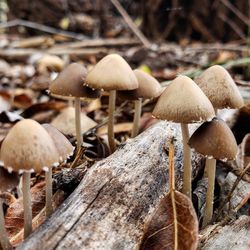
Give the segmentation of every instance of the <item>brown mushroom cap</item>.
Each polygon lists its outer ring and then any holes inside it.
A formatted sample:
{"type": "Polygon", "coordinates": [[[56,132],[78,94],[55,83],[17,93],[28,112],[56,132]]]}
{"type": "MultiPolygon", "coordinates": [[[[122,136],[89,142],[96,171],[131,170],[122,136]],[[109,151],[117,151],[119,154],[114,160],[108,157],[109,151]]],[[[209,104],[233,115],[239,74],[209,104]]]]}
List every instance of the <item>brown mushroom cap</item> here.
{"type": "Polygon", "coordinates": [[[86,86],[96,89],[102,89],[107,91],[112,90],[130,90],[138,88],[138,82],[132,70],[126,61],[120,56],[116,54],[112,54],[106,56],[96,64],[92,70],[87,74],[86,81],[86,86]]]}
{"type": "Polygon", "coordinates": [[[205,70],[200,76],[195,79],[195,81],[209,99],[215,108],[219,109],[228,108],[239,108],[243,106],[244,102],[240,93],[234,81],[226,69],[219,65],[214,65],[205,70]]]}
{"type": "Polygon", "coordinates": [[[0,159],[3,163],[5,168],[9,168],[15,171],[33,171],[38,172],[42,171],[44,167],[49,167],[53,165],[58,163],[59,159],[58,152],[52,139],[45,129],[41,125],[35,121],[30,119],[24,119],[15,124],[9,132],[2,143],[0,155],[0,159]]]}
{"type": "Polygon", "coordinates": [[[215,117],[212,121],[203,123],[193,134],[190,139],[189,142],[190,147],[195,149],[198,152],[206,156],[211,156],[218,160],[231,160],[236,157],[237,149],[237,144],[234,136],[231,130],[223,120],[216,118],[215,117]]]}
{"type": "Polygon", "coordinates": [[[70,98],[79,97],[93,98],[97,98],[101,95],[99,90],[92,90],[92,89],[85,86],[83,86],[86,77],[87,71],[85,67],[77,63],[73,63],[69,65],[68,65],[49,86],[49,90],[52,96],[58,97],[62,96],[70,98]]]}
{"type": "Polygon", "coordinates": [[[153,111],[153,116],[159,119],[171,121],[179,123],[189,123],[205,121],[210,120],[215,116],[214,109],[211,103],[199,87],[189,77],[180,75],[172,81],[172,83],[164,90],[159,99],[153,111]]]}
{"type": "Polygon", "coordinates": [[[13,172],[14,173],[7,173],[9,172],[5,169],[1,167],[0,168],[0,193],[2,192],[6,192],[11,190],[17,186],[19,182],[19,178],[18,174],[13,172]]]}
{"type": "Polygon", "coordinates": [[[42,125],[46,130],[53,140],[58,152],[60,161],[62,162],[67,159],[67,158],[73,154],[74,148],[66,137],[58,130],[53,126],[49,124],[42,124],[42,125]]]}
{"type": "Polygon", "coordinates": [[[150,99],[158,97],[162,92],[163,89],[160,84],[155,78],[139,69],[136,69],[133,71],[138,81],[139,87],[133,90],[118,91],[118,95],[123,99],[128,100],[136,100],[140,98],[146,99],[150,99]]]}

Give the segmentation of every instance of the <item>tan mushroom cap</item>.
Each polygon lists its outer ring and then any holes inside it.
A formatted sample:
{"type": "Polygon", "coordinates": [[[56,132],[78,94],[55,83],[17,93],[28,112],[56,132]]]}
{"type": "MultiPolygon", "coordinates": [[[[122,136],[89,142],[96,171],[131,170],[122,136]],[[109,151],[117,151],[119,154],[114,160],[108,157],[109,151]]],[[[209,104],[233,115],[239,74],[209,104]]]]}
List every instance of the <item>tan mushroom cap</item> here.
{"type": "Polygon", "coordinates": [[[73,154],[74,148],[67,138],[58,130],[53,126],[49,124],[42,124],[42,125],[46,130],[50,136],[53,140],[59,155],[59,159],[61,163],[62,162],[66,160],[67,158],[73,154]]]}
{"type": "Polygon", "coordinates": [[[134,73],[138,81],[139,87],[133,90],[123,91],[119,91],[118,94],[122,99],[129,100],[136,100],[140,98],[146,99],[150,99],[158,97],[162,93],[163,89],[160,84],[155,78],[139,69],[134,69],[134,73]]]}
{"type": "Polygon", "coordinates": [[[200,76],[195,79],[195,81],[209,99],[215,108],[219,109],[228,108],[239,108],[243,106],[244,102],[242,97],[234,81],[226,69],[219,65],[214,65],[205,70],[200,76]]]}
{"type": "Polygon", "coordinates": [[[86,86],[96,89],[102,89],[107,91],[112,90],[130,90],[138,88],[138,82],[132,70],[128,64],[120,55],[115,54],[111,54],[106,56],[96,64],[92,70],[87,74],[86,81],[86,86]]]}
{"type": "Polygon", "coordinates": [[[33,171],[38,172],[42,171],[44,167],[50,167],[55,164],[58,164],[59,158],[58,152],[52,139],[45,129],[41,125],[35,121],[30,119],[24,119],[15,124],[9,132],[3,142],[1,148],[0,159],[3,163],[5,168],[9,168],[15,171],[33,171]]]}
{"type": "Polygon", "coordinates": [[[153,111],[153,116],[159,119],[171,121],[179,123],[191,123],[204,121],[211,120],[215,116],[214,109],[211,103],[202,91],[196,84],[193,80],[186,76],[180,75],[172,81],[172,82],[164,91],[161,95],[153,111]]]}
{"type": "Polygon", "coordinates": [[[52,96],[59,97],[61,96],[69,98],[80,97],[93,98],[97,98],[101,95],[99,90],[92,90],[92,89],[85,86],[83,86],[86,77],[87,71],[85,67],[77,63],[73,63],[69,65],[68,65],[49,86],[49,90],[52,96]]]}
{"type": "Polygon", "coordinates": [[[13,172],[14,173],[7,173],[9,172],[5,169],[1,167],[0,168],[0,193],[2,192],[6,192],[11,190],[17,186],[19,182],[19,178],[18,174],[13,172]]]}
{"type": "Polygon", "coordinates": [[[231,160],[235,158],[237,153],[237,144],[234,136],[231,130],[223,120],[216,118],[215,117],[212,121],[203,123],[193,134],[190,139],[189,142],[190,147],[195,149],[198,152],[206,156],[211,156],[218,160],[231,160]]]}

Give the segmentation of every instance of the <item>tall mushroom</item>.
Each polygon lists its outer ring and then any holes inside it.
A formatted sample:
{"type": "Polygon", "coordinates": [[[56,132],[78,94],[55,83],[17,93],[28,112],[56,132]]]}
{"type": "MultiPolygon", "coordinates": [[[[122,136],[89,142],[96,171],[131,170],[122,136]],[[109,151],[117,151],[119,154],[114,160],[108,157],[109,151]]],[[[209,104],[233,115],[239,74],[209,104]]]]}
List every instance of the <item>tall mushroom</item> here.
{"type": "MultiPolygon", "coordinates": [[[[42,124],[42,125],[46,130],[52,139],[55,145],[59,155],[59,162],[63,162],[64,161],[73,154],[74,147],[71,144],[65,136],[59,131],[56,128],[49,124],[42,124]]],[[[52,168],[50,165],[45,173],[46,183],[46,215],[47,217],[51,215],[53,211],[52,200],[52,168]]]]}
{"type": "Polygon", "coordinates": [[[74,99],[75,101],[75,123],[77,142],[77,150],[79,150],[82,144],[81,125],[80,114],[81,110],[80,101],[82,99],[94,99],[100,96],[100,90],[94,90],[85,86],[83,86],[87,72],[85,67],[80,64],[76,63],[71,63],[73,64],[68,65],[50,85],[49,90],[52,96],[59,98],[74,99]]]}
{"type": "Polygon", "coordinates": [[[211,221],[213,212],[214,188],[215,177],[216,165],[216,159],[225,161],[234,159],[236,157],[237,149],[237,144],[234,136],[231,130],[223,120],[216,118],[215,117],[212,121],[203,123],[193,134],[190,139],[189,142],[190,147],[195,149],[198,152],[202,154],[207,157],[206,166],[207,171],[208,169],[208,187],[206,199],[206,203],[203,222],[203,227],[207,225],[211,221]]]}
{"type": "MultiPolygon", "coordinates": [[[[2,192],[6,192],[11,190],[17,186],[19,181],[19,177],[18,174],[14,173],[8,173],[8,171],[1,167],[0,168],[0,195],[2,192]]],[[[3,250],[12,250],[13,248],[8,238],[8,236],[5,227],[4,219],[3,204],[1,197],[0,198],[0,248],[2,247],[3,250]]]]}
{"type": "Polygon", "coordinates": [[[120,55],[115,54],[111,54],[106,56],[96,64],[92,70],[87,74],[86,81],[86,86],[96,89],[99,89],[109,91],[109,112],[108,133],[108,137],[110,149],[112,153],[115,151],[116,147],[114,139],[114,115],[116,96],[116,90],[132,90],[138,88],[138,82],[132,70],[128,64],[120,55]]]}
{"type": "Polygon", "coordinates": [[[30,190],[30,172],[40,172],[44,169],[46,169],[50,166],[58,164],[59,158],[58,152],[52,139],[44,128],[40,124],[33,120],[29,119],[24,119],[15,124],[9,132],[2,143],[0,155],[0,159],[3,163],[5,168],[12,171],[19,172],[23,172],[23,194],[24,216],[24,237],[27,238],[32,231],[32,208],[30,190]]]}
{"type": "Polygon", "coordinates": [[[133,100],[135,104],[135,108],[133,126],[131,137],[135,137],[138,134],[139,130],[139,122],[141,114],[141,109],[142,99],[152,99],[158,97],[162,92],[162,88],[160,84],[155,78],[141,70],[135,68],[134,73],[138,81],[139,87],[133,90],[123,91],[118,91],[118,95],[123,99],[129,100],[133,100]]]}
{"type": "Polygon", "coordinates": [[[213,106],[205,95],[197,85],[189,77],[180,75],[172,81],[172,82],[164,91],[161,95],[153,111],[153,116],[159,119],[164,120],[172,121],[181,124],[181,126],[183,141],[184,172],[183,176],[183,193],[187,195],[191,199],[191,175],[192,171],[191,160],[191,151],[188,145],[189,135],[188,124],[191,123],[200,122],[210,120],[215,116],[213,106]]]}

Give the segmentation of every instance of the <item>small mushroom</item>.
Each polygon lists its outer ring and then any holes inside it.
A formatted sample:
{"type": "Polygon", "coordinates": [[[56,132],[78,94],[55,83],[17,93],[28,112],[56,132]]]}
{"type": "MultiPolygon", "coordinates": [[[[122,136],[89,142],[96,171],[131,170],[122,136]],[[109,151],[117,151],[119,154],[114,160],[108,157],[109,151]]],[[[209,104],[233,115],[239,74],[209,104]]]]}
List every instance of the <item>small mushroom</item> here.
{"type": "Polygon", "coordinates": [[[244,102],[242,97],[234,81],[226,69],[219,65],[214,65],[205,70],[199,77],[195,78],[195,81],[197,84],[209,99],[213,105],[217,113],[217,109],[222,109],[226,108],[237,109],[243,106],[244,102]]]}
{"type": "Polygon", "coordinates": [[[118,96],[126,100],[133,100],[135,104],[135,111],[134,116],[133,127],[131,137],[136,137],[139,131],[139,122],[141,114],[141,109],[142,99],[150,99],[157,98],[162,92],[162,88],[159,82],[153,77],[141,70],[135,68],[134,73],[138,81],[139,87],[133,90],[123,91],[118,91],[118,96]]]}
{"type": "Polygon", "coordinates": [[[153,111],[153,116],[159,119],[164,120],[172,121],[177,123],[181,123],[181,127],[183,140],[184,173],[183,182],[183,193],[191,198],[191,175],[192,171],[191,160],[191,151],[188,145],[189,136],[188,123],[192,123],[205,121],[210,120],[215,116],[213,107],[211,103],[205,95],[197,85],[189,77],[180,75],[172,81],[172,83],[164,90],[159,99],[153,111]]]}
{"type": "MultiPolygon", "coordinates": [[[[42,124],[42,125],[46,130],[52,139],[55,145],[59,155],[59,161],[61,162],[66,161],[68,157],[72,155],[73,153],[74,148],[65,136],[54,127],[52,125],[48,124],[42,124]]],[[[45,172],[46,186],[46,215],[47,217],[51,215],[53,211],[52,200],[52,167],[48,167],[48,171],[45,172]]]]}
{"type": "Polygon", "coordinates": [[[203,221],[203,228],[211,221],[213,212],[214,187],[216,166],[216,159],[225,161],[229,160],[233,160],[236,156],[237,150],[237,144],[234,136],[231,130],[223,120],[216,118],[215,117],[212,121],[203,123],[193,134],[190,139],[189,142],[190,147],[195,149],[198,152],[202,154],[207,157],[206,163],[206,167],[208,176],[208,187],[206,199],[206,203],[203,221]]]}
{"type": "Polygon", "coordinates": [[[94,99],[100,96],[100,90],[94,90],[82,85],[84,84],[87,71],[85,67],[77,63],[73,63],[68,65],[50,85],[49,90],[52,96],[59,98],[65,98],[65,96],[68,100],[75,99],[75,122],[77,142],[77,151],[79,150],[82,144],[81,125],[80,114],[81,110],[80,101],[82,99],[94,99]]]}
{"type": "Polygon", "coordinates": [[[138,88],[138,82],[132,70],[126,61],[120,56],[116,54],[112,54],[106,56],[96,64],[92,70],[87,74],[86,81],[86,85],[90,87],[95,89],[99,89],[109,91],[109,110],[108,133],[108,138],[110,149],[112,153],[115,151],[116,147],[114,139],[114,115],[116,96],[116,90],[132,90],[138,88]]]}
{"type": "MultiPolygon", "coordinates": [[[[14,173],[8,173],[8,171],[1,167],[0,168],[0,184],[1,182],[0,189],[0,194],[11,190],[17,186],[19,182],[19,178],[18,174],[14,173]]],[[[0,248],[2,247],[3,250],[9,250],[13,249],[13,248],[8,238],[7,232],[6,232],[4,220],[3,203],[1,197],[0,198],[0,248]]]]}
{"type": "Polygon", "coordinates": [[[32,208],[30,190],[30,172],[40,172],[44,169],[48,169],[48,167],[53,165],[58,164],[59,157],[58,152],[52,139],[45,129],[41,125],[35,121],[30,119],[24,119],[15,124],[9,132],[2,143],[0,155],[0,159],[3,163],[5,168],[11,171],[19,172],[19,173],[23,172],[23,194],[24,216],[24,237],[27,238],[32,231],[32,208]]]}

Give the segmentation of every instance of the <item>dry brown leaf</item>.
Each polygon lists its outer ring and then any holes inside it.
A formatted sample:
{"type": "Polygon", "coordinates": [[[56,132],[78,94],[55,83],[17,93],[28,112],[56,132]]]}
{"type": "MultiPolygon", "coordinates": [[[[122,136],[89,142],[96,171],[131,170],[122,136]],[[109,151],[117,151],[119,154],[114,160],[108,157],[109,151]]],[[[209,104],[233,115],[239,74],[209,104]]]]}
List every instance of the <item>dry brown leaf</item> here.
{"type": "MultiPolygon", "coordinates": [[[[10,237],[12,237],[20,231],[23,227],[23,200],[24,199],[20,198],[15,201],[17,202],[12,203],[8,209],[5,217],[5,221],[6,229],[10,237]]],[[[40,182],[31,188],[32,206],[32,211],[33,217],[37,215],[41,210],[44,206],[45,202],[45,182],[40,182]]]]}
{"type": "MultiPolygon", "coordinates": [[[[114,133],[119,133],[128,132],[132,130],[133,124],[134,123],[128,122],[124,123],[122,123],[116,124],[114,126],[114,133]]],[[[106,125],[98,129],[97,133],[98,135],[102,135],[107,134],[108,126],[106,125]]]]}
{"type": "Polygon", "coordinates": [[[40,112],[42,112],[52,110],[59,111],[67,106],[67,103],[63,102],[54,101],[52,102],[47,102],[34,104],[25,110],[21,114],[21,116],[25,118],[29,118],[40,112]]]}
{"type": "Polygon", "coordinates": [[[140,250],[158,250],[162,249],[167,250],[193,250],[197,249],[198,241],[198,220],[194,209],[191,201],[188,197],[181,193],[175,190],[174,177],[174,148],[172,143],[170,143],[169,152],[169,180],[170,190],[160,201],[158,205],[150,217],[145,229],[144,234],[140,248],[140,250]]]}

